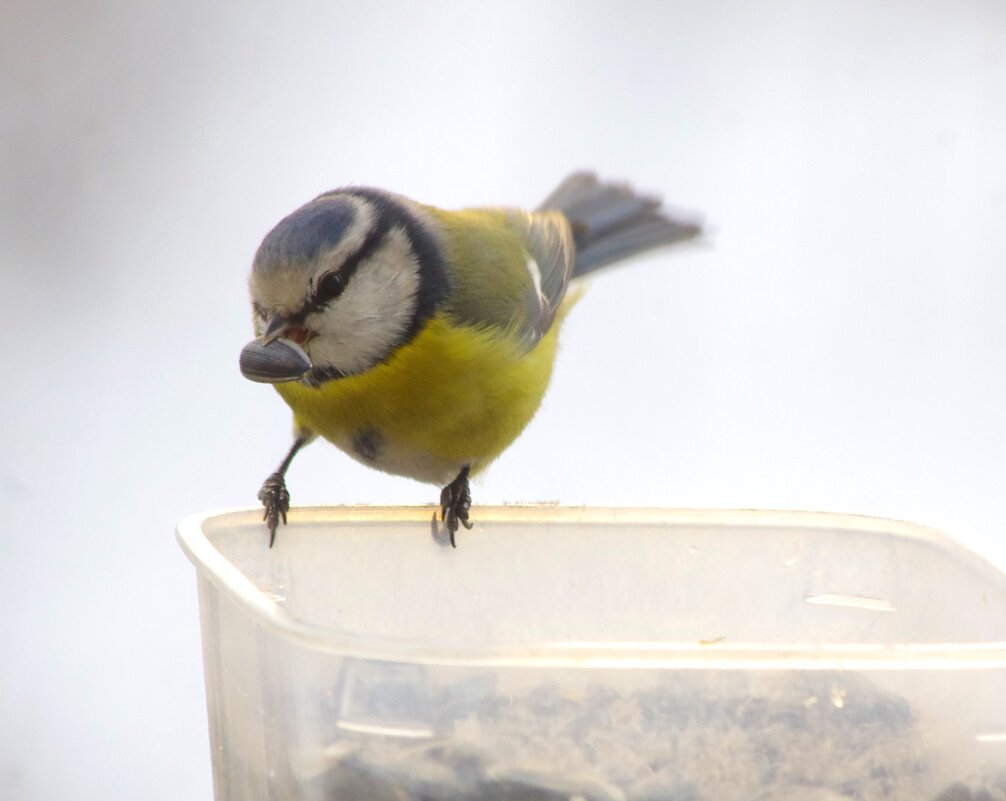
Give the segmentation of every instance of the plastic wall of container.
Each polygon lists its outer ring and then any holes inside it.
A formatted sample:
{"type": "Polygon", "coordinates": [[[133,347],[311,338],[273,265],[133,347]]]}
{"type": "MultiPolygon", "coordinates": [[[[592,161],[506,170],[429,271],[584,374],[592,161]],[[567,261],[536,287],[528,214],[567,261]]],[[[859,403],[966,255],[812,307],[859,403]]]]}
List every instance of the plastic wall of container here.
{"type": "Polygon", "coordinates": [[[197,568],[216,801],[375,799],[469,799],[681,801],[891,799],[1006,798],[1006,576],[937,531],[894,521],[819,513],[520,507],[478,508],[476,530],[461,533],[457,550],[436,545],[431,535],[431,508],[297,508],[270,551],[259,511],[196,515],[179,523],[179,541],[197,568]]]}

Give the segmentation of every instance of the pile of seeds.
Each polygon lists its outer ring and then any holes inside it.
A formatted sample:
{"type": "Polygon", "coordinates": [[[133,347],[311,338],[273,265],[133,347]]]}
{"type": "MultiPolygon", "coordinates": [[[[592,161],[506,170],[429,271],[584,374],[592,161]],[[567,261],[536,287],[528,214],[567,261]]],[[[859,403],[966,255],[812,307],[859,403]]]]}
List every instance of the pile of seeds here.
{"type": "MultiPolygon", "coordinates": [[[[623,692],[596,684],[576,693],[546,684],[520,693],[501,691],[494,677],[477,677],[432,694],[427,705],[432,736],[411,738],[358,734],[333,725],[323,767],[313,780],[309,798],[378,801],[849,801],[1006,801],[1006,777],[957,777],[932,749],[908,703],[855,675],[814,671],[778,673],[676,671],[649,688],[623,692]]],[[[395,694],[382,696],[393,706],[395,694]]]]}

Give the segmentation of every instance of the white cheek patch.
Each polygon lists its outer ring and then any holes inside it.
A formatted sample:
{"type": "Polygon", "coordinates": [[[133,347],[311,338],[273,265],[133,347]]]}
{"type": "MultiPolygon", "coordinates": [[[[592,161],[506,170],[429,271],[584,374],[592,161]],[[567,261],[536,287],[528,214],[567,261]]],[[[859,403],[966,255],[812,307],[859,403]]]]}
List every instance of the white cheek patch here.
{"type": "Polygon", "coordinates": [[[358,265],[342,294],[325,309],[309,316],[306,323],[317,333],[305,349],[316,366],[332,367],[347,373],[360,372],[382,361],[396,348],[414,320],[420,283],[419,264],[407,235],[402,228],[392,228],[370,257],[358,265]]]}

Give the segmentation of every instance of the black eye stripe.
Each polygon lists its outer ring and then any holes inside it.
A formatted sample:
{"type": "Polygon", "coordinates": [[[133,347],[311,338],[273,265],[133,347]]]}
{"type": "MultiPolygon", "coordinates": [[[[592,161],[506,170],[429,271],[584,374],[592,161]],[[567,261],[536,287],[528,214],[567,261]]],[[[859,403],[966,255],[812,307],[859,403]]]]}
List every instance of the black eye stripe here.
{"type": "Polygon", "coordinates": [[[386,216],[378,214],[374,225],[359,248],[347,258],[336,272],[327,274],[322,280],[305,310],[305,314],[318,310],[337,297],[344,291],[361,262],[373,253],[381,243],[392,226],[393,221],[389,220],[386,216]],[[326,282],[332,282],[331,289],[335,290],[330,294],[326,293],[326,282]]]}

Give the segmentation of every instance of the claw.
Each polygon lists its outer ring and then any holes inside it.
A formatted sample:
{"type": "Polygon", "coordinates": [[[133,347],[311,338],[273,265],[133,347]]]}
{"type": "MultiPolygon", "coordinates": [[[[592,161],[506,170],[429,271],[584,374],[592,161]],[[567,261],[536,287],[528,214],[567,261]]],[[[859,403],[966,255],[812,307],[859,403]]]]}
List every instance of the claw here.
{"type": "Polygon", "coordinates": [[[285,485],[285,474],[297,452],[314,438],[314,434],[306,428],[300,428],[290,449],[277,470],[271,474],[263,483],[257,497],[264,504],[264,512],[263,519],[266,523],[270,534],[269,547],[273,547],[279,523],[287,524],[287,513],[290,507],[290,496],[285,485]]]}
{"type": "Polygon", "coordinates": [[[452,547],[456,547],[456,533],[460,525],[471,531],[474,524],[468,520],[471,506],[471,497],[468,479],[470,467],[466,465],[454,480],[442,489],[440,500],[441,519],[447,532],[452,547]]]}
{"type": "Polygon", "coordinates": [[[287,525],[287,515],[290,505],[290,497],[286,487],[283,475],[276,471],[268,477],[263,484],[258,494],[258,499],[264,504],[264,513],[263,518],[270,533],[269,548],[273,547],[280,519],[283,524],[287,525]]]}

